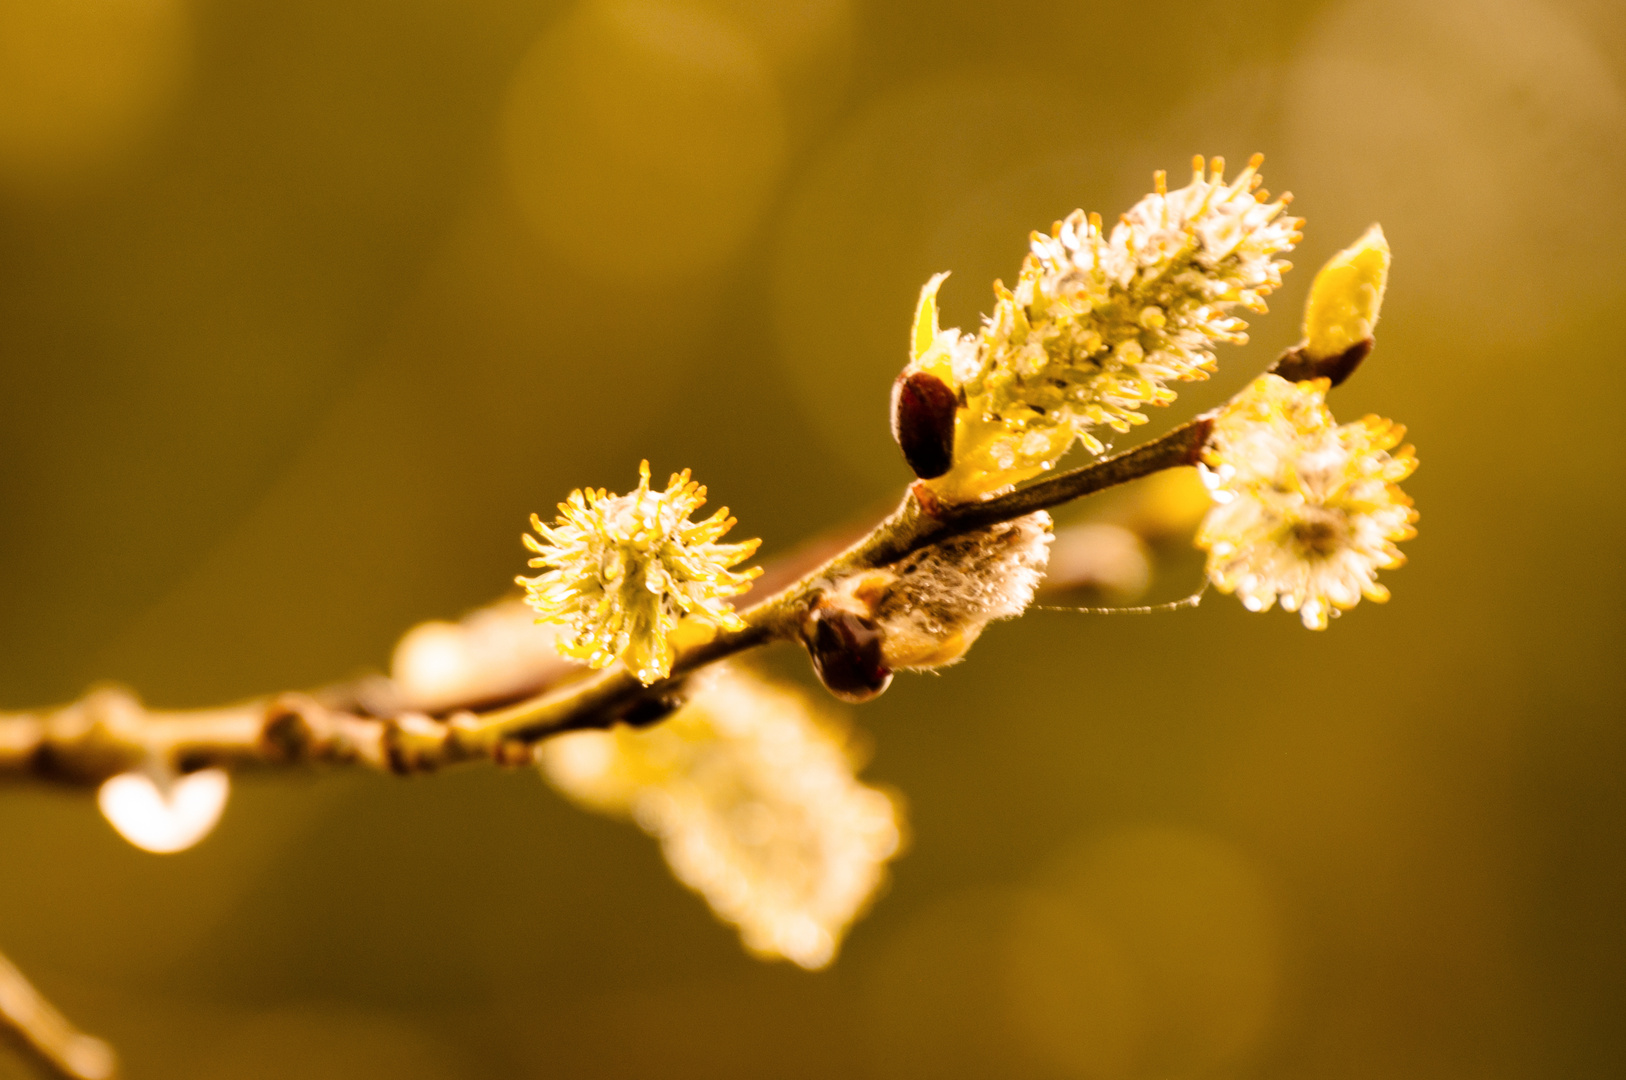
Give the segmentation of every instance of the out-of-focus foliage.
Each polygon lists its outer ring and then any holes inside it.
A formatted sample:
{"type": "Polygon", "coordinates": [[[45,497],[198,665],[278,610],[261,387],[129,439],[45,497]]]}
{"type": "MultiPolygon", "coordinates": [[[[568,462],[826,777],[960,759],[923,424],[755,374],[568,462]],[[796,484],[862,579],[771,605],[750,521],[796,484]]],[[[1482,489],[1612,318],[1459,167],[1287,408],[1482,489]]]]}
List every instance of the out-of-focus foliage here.
{"type": "Polygon", "coordinates": [[[804,698],[737,667],[723,667],[696,677],[690,700],[668,720],[641,731],[624,727],[608,732],[578,732],[544,744],[540,755],[546,775],[559,789],[590,810],[630,817],[660,841],[666,860],[680,881],[702,894],[719,917],[738,926],[746,947],[762,957],[787,959],[812,970],[828,966],[853,919],[863,913],[884,881],[885,865],[899,850],[903,830],[892,798],[855,780],[856,758],[846,725],[814,711],[804,698]]]}
{"type": "MultiPolygon", "coordinates": [[[[1028,230],[1077,208],[1131,206],[1153,169],[1259,149],[1310,224],[1269,318],[1138,435],[1221,400],[1295,340],[1312,269],[1377,220],[1398,255],[1374,356],[1328,400],[1339,416],[1403,416],[1428,463],[1406,486],[1428,513],[1390,602],[1317,634],[1222,603],[1156,618],[1030,614],[989,628],[968,661],[938,676],[907,676],[855,715],[877,747],[866,776],[909,793],[913,842],[885,896],[823,974],[758,963],[666,871],[647,837],[568,806],[531,773],[238,778],[221,825],[192,851],[161,859],[130,849],[84,799],[20,789],[0,792],[0,945],[75,1021],[117,1043],[132,1078],[979,1077],[1499,1078],[1606,1075],[1625,1062],[1626,732],[1621,727],[1625,512],[1606,464],[1622,458],[1626,212],[1626,17],[1604,0],[1262,0],[1234,5],[688,0],[617,3],[0,0],[0,695],[9,707],[63,700],[101,677],[128,681],[158,705],[210,703],[382,667],[406,626],[456,616],[509,588],[527,515],[579,487],[624,485],[631,463],[693,467],[765,539],[764,556],[894,496],[909,475],[888,434],[887,402],[922,281],[953,267],[937,297],[944,325],[974,328],[990,282],[1020,263],[1028,230]]],[[[1148,543],[1149,603],[1188,594],[1203,573],[1185,519],[1148,543]]],[[[1063,517],[1134,530],[1181,518],[1173,488],[1164,513],[1108,497],[1063,517]]]]}

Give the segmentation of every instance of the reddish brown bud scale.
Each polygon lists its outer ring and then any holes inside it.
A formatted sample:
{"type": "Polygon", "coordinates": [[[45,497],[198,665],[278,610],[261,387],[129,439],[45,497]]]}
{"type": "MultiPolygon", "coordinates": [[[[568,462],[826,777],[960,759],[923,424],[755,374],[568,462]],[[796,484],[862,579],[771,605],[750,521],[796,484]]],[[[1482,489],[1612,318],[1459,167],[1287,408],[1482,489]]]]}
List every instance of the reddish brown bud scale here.
{"type": "Polygon", "coordinates": [[[891,425],[892,433],[912,470],[920,479],[932,479],[947,473],[952,465],[958,397],[953,388],[936,376],[924,371],[905,372],[895,380],[892,394],[891,425]]]}
{"type": "Polygon", "coordinates": [[[877,623],[872,619],[854,612],[831,607],[819,607],[811,613],[803,627],[802,638],[820,680],[835,697],[851,703],[861,703],[879,696],[890,684],[893,672],[882,663],[882,633],[877,623]]]}
{"type": "Polygon", "coordinates": [[[1303,346],[1296,347],[1283,354],[1269,370],[1292,383],[1316,378],[1328,378],[1332,387],[1342,385],[1374,348],[1374,339],[1365,338],[1336,355],[1313,359],[1305,353],[1303,346]]]}

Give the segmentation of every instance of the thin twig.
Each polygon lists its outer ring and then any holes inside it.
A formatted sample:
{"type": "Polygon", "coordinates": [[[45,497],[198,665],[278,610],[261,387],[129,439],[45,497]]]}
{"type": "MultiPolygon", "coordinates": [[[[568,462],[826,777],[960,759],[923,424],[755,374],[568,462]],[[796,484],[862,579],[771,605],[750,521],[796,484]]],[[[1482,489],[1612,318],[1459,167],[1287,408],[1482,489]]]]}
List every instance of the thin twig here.
{"type": "Polygon", "coordinates": [[[75,1080],[111,1080],[117,1073],[116,1057],[110,1046],[102,1040],[78,1031],[54,1008],[4,956],[0,956],[0,1027],[47,1075],[75,1080]]]}

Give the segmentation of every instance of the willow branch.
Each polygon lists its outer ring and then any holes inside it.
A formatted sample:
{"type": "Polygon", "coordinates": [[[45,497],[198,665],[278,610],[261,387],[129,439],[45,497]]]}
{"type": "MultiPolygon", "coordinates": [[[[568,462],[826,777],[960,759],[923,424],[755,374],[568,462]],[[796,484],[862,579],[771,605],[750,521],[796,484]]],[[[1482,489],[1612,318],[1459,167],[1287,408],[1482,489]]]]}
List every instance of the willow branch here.
{"type": "MultiPolygon", "coordinates": [[[[506,704],[474,699],[439,706],[434,714],[404,705],[385,679],[317,694],[284,694],[223,708],[188,711],[148,711],[127,691],[107,688],[51,713],[0,715],[0,780],[23,778],[92,786],[120,773],[152,766],[182,772],[213,766],[234,769],[320,765],[359,766],[405,774],[475,760],[515,765],[530,763],[535,742],[568,731],[656,721],[682,701],[685,678],[708,665],[795,633],[811,604],[834,582],[851,574],[889,565],[918,550],[968,532],[1063,504],[1156,472],[1197,463],[1212,429],[1216,410],[1119,454],[1043,478],[996,497],[968,503],[941,503],[920,483],[909,488],[897,508],[849,547],[832,554],[829,543],[811,545],[806,554],[773,576],[790,582],[744,612],[745,628],[687,642],[678,649],[670,677],[646,687],[618,664],[592,675],[570,668],[561,680],[557,673],[526,698],[506,704]]],[[[1342,383],[1371,349],[1368,341],[1334,357],[1317,359],[1296,348],[1285,353],[1269,370],[1295,380],[1323,377],[1342,383]]]]}
{"type": "MultiPolygon", "coordinates": [[[[897,509],[850,549],[745,612],[746,627],[679,650],[670,677],[646,688],[618,664],[583,684],[554,691],[481,717],[459,716],[451,721],[447,746],[453,754],[475,755],[504,742],[530,743],[568,731],[612,726],[640,701],[656,701],[680,695],[683,679],[701,667],[775,639],[791,636],[810,602],[833,581],[850,574],[890,564],[919,549],[986,526],[1059,505],[1162,470],[1197,463],[1220,410],[1212,410],[1147,443],[1093,463],[1044,478],[1000,496],[972,503],[941,503],[921,484],[911,486],[897,509]]],[[[1267,371],[1296,381],[1325,377],[1337,384],[1345,381],[1372,349],[1370,339],[1332,357],[1313,357],[1301,346],[1286,351],[1267,371]]]]}
{"type": "Polygon", "coordinates": [[[54,1008],[4,956],[0,956],[0,1028],[46,1075],[74,1080],[110,1080],[117,1072],[116,1058],[111,1048],[102,1040],[78,1031],[54,1008]]]}
{"type": "Polygon", "coordinates": [[[477,756],[501,740],[529,743],[567,731],[611,726],[636,704],[681,694],[682,679],[702,667],[775,639],[791,637],[811,602],[833,582],[848,575],[890,564],[920,549],[964,533],[1046,509],[1167,468],[1194,464],[1212,426],[1212,417],[1206,415],[1132,450],[1050,477],[995,498],[967,504],[941,503],[922,484],[911,485],[898,508],[857,544],[745,612],[746,627],[679,650],[670,677],[646,688],[618,665],[582,684],[567,687],[480,717],[455,717],[450,724],[448,744],[452,754],[477,756]]]}

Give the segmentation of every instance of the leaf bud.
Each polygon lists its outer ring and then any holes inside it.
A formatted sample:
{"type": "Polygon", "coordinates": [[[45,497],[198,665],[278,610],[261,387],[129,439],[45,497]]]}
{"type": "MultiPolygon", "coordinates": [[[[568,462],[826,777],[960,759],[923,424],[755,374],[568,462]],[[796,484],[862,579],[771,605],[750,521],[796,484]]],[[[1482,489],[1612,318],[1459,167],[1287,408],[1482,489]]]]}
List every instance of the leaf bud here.
{"type": "Polygon", "coordinates": [[[1312,284],[1305,313],[1303,352],[1312,360],[1332,359],[1372,339],[1381,308],[1391,259],[1390,250],[1380,225],[1373,225],[1354,244],[1337,254],[1319,270],[1312,284]]]}
{"type": "Polygon", "coordinates": [[[886,567],[867,570],[830,584],[802,626],[802,638],[825,685],[846,701],[865,701],[884,690],[895,670],[929,670],[959,661],[990,621],[1017,617],[1030,603],[1047,562],[1052,520],[1041,510],[1020,518],[973,530],[919,550],[886,567]]]}
{"type": "Polygon", "coordinates": [[[957,415],[963,403],[955,372],[955,352],[968,344],[957,330],[943,330],[939,325],[936,296],[947,274],[943,272],[932,277],[921,290],[911,330],[909,362],[894,382],[891,399],[891,431],[907,462],[920,479],[935,479],[948,473],[953,466],[957,415]]]}
{"type": "Polygon", "coordinates": [[[963,656],[990,621],[1014,618],[1029,605],[1048,560],[1052,519],[1041,511],[968,532],[919,550],[882,571],[874,571],[848,592],[856,598],[866,598],[882,632],[882,661],[895,670],[931,669],[953,663],[963,656]]]}
{"type": "Polygon", "coordinates": [[[879,624],[870,616],[839,606],[821,603],[809,615],[802,628],[802,638],[819,679],[836,698],[853,703],[861,703],[873,699],[886,690],[892,679],[892,672],[882,661],[883,638],[879,624]]]}
{"type": "Polygon", "coordinates": [[[891,401],[891,431],[909,465],[919,479],[933,479],[944,475],[952,467],[958,399],[956,392],[938,376],[925,371],[905,369],[894,382],[891,401]]]}

